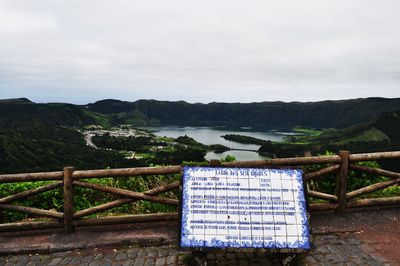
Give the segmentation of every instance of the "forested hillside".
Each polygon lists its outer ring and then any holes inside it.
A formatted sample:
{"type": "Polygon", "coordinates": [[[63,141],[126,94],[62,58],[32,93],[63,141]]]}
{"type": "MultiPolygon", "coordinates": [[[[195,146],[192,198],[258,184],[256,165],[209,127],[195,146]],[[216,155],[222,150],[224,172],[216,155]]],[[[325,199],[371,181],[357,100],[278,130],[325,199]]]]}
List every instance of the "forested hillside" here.
{"type": "Polygon", "coordinates": [[[15,128],[11,130],[2,128],[0,130],[0,173],[10,173],[60,170],[65,166],[72,165],[80,169],[93,169],[109,167],[122,167],[135,166],[134,161],[124,159],[124,157],[112,152],[103,150],[95,150],[85,145],[82,135],[74,130],[65,127],[41,125],[37,125],[15,128]]]}
{"type": "Polygon", "coordinates": [[[355,124],[372,120],[380,114],[385,112],[398,110],[400,106],[400,99],[367,98],[365,99],[358,99],[335,101],[309,102],[305,103],[295,102],[290,103],[278,102],[243,103],[226,103],[192,104],[181,101],[175,102],[148,100],[141,100],[134,102],[129,102],[114,100],[102,100],[87,106],[88,110],[112,116],[113,123],[132,123],[138,125],[152,125],[156,124],[169,125],[220,125],[236,127],[249,126],[259,129],[278,129],[289,130],[297,126],[302,126],[314,128],[344,128],[355,124]]]}
{"type": "Polygon", "coordinates": [[[349,150],[353,152],[367,152],[396,150],[400,150],[400,109],[399,111],[387,112],[382,114],[368,122],[361,123],[342,129],[328,129],[323,131],[319,134],[309,135],[299,135],[289,136],[286,138],[287,142],[279,143],[266,142],[261,144],[260,152],[274,154],[279,157],[284,157],[296,155],[303,155],[305,151],[313,154],[322,153],[327,150],[334,152],[341,150],[349,150]]]}
{"type": "MultiPolygon", "coordinates": [[[[376,150],[400,149],[400,99],[373,98],[309,103],[298,103],[268,102],[244,104],[232,103],[191,104],[184,102],[170,102],[150,100],[141,100],[134,102],[126,102],[114,100],[105,100],[83,106],[61,103],[37,104],[26,99],[14,99],[0,100],[0,173],[7,173],[58,170],[67,165],[72,165],[80,169],[112,167],[133,167],[144,163],[179,163],[185,160],[201,160],[208,148],[192,143],[180,143],[178,139],[169,141],[169,148],[157,150],[157,144],[152,145],[152,156],[143,157],[142,161],[134,159],[127,159],[115,149],[115,145],[125,145],[118,150],[133,150],[134,152],[145,153],[144,146],[139,149],[134,147],[141,143],[130,143],[126,145],[126,141],[139,140],[139,138],[127,138],[125,142],[111,138],[113,146],[107,147],[109,143],[99,150],[86,146],[83,135],[78,130],[90,125],[104,126],[129,124],[136,125],[220,125],[235,127],[245,126],[257,129],[283,129],[290,130],[296,126],[302,126],[314,128],[332,128],[317,136],[299,136],[292,138],[290,146],[268,142],[259,151],[290,156],[301,154],[306,150],[317,152],[326,149],[333,151],[340,149],[365,152],[376,150]],[[110,151],[105,149],[110,147],[115,150],[110,151]]],[[[96,138],[97,142],[103,138],[96,138]]]]}
{"type": "Polygon", "coordinates": [[[35,104],[26,99],[0,100],[0,173],[34,172],[39,171],[61,170],[65,165],[72,165],[80,169],[88,169],[110,167],[135,166],[133,160],[127,161],[123,156],[109,151],[97,150],[87,147],[81,134],[72,128],[77,128],[96,122],[96,115],[91,114],[79,106],[68,104],[35,104]]]}
{"type": "Polygon", "coordinates": [[[306,103],[294,102],[289,103],[279,102],[241,103],[226,103],[192,104],[182,101],[172,102],[149,100],[139,100],[135,102],[130,102],[114,100],[104,100],[83,106],[62,103],[40,104],[35,104],[26,99],[0,100],[0,123],[4,126],[11,126],[17,124],[37,122],[47,124],[67,125],[79,127],[90,124],[115,125],[125,124],[142,125],[221,125],[234,127],[249,126],[259,129],[282,129],[289,130],[297,126],[302,126],[314,128],[345,128],[363,122],[368,122],[374,119],[379,115],[386,112],[397,111],[400,107],[400,98],[393,99],[377,98],[368,98],[364,99],[357,99],[337,101],[310,102],[306,103]]]}
{"type": "Polygon", "coordinates": [[[23,99],[18,99],[0,100],[0,125],[2,128],[26,126],[34,124],[59,125],[77,126],[78,127],[88,124],[95,123],[95,117],[83,108],[77,105],[61,103],[38,104],[32,102],[27,99],[21,98],[23,99]]]}

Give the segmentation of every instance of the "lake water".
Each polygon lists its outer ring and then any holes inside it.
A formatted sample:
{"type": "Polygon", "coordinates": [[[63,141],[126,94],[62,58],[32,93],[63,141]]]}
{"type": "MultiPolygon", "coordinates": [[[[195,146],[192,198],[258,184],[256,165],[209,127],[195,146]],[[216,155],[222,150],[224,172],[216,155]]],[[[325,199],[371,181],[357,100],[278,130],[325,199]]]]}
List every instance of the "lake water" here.
{"type": "MultiPolygon", "coordinates": [[[[154,131],[154,134],[158,136],[166,136],[175,138],[186,135],[201,143],[208,145],[215,144],[221,144],[234,149],[258,150],[260,146],[251,144],[244,144],[228,141],[221,137],[222,136],[228,134],[233,134],[244,135],[265,140],[278,141],[282,141],[285,136],[293,134],[286,132],[278,132],[274,131],[264,132],[251,131],[248,129],[242,131],[238,130],[231,130],[221,127],[188,127],[166,126],[160,127],[146,127],[145,129],[154,131]]],[[[233,150],[218,154],[209,151],[206,155],[206,160],[215,159],[222,159],[229,155],[234,156],[238,161],[259,160],[267,158],[259,155],[258,153],[249,151],[239,151],[233,150]]]]}

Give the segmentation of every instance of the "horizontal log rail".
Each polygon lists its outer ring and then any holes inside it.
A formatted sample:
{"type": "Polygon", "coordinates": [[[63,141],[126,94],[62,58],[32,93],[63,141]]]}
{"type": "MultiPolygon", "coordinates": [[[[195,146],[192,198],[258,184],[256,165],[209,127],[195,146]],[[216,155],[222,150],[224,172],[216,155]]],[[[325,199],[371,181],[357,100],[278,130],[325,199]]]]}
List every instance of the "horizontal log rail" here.
{"type": "MultiPolygon", "coordinates": [[[[2,210],[22,212],[33,216],[50,218],[51,220],[43,221],[0,224],[0,231],[25,230],[53,228],[63,228],[68,232],[73,232],[75,227],[80,226],[108,225],[112,224],[178,220],[178,213],[173,213],[129,215],[94,218],[86,218],[86,216],[105,211],[126,204],[131,204],[141,200],[176,206],[180,204],[178,200],[161,196],[162,193],[178,189],[180,185],[179,181],[169,184],[164,184],[143,192],[139,192],[87,182],[83,179],[118,177],[129,177],[153,175],[163,175],[180,174],[182,170],[182,165],[173,166],[88,170],[75,170],[69,166],[62,171],[38,173],[8,174],[0,175],[0,184],[7,183],[46,181],[57,181],[43,186],[0,198],[0,215],[2,210]],[[10,204],[59,187],[63,187],[64,203],[64,211],[60,212],[10,204]],[[121,197],[112,201],[82,210],[75,211],[74,200],[74,190],[76,186],[105,192],[121,197]]],[[[334,210],[341,213],[347,208],[400,204],[400,197],[361,199],[354,199],[363,195],[400,183],[400,173],[358,165],[357,162],[376,160],[385,160],[400,159],[400,151],[359,154],[351,154],[342,150],[338,155],[301,157],[239,162],[227,162],[223,163],[212,161],[210,165],[216,167],[293,167],[302,168],[308,165],[326,165],[316,171],[305,173],[303,178],[307,182],[322,178],[329,174],[336,173],[336,195],[329,194],[312,190],[308,190],[308,196],[328,201],[320,203],[311,203],[309,209],[313,211],[334,210]],[[391,179],[352,191],[347,191],[347,181],[349,170],[387,177],[391,179]]]]}
{"type": "MultiPolygon", "coordinates": [[[[400,196],[395,196],[397,197],[379,198],[361,199],[349,201],[346,205],[347,208],[353,208],[372,207],[389,205],[393,205],[400,204],[400,196]]],[[[319,211],[336,210],[337,208],[337,204],[331,203],[312,203],[314,204],[310,204],[309,209],[312,211],[319,211]]]]}
{"type": "MultiPolygon", "coordinates": [[[[178,220],[178,213],[160,213],[150,214],[128,215],[114,216],[95,218],[86,218],[78,220],[73,222],[75,226],[89,226],[110,225],[132,223],[162,222],[163,221],[173,221],[178,220]]],[[[37,222],[28,222],[10,223],[0,224],[0,232],[18,231],[25,230],[50,229],[63,228],[65,224],[61,221],[39,221],[37,222]]]]}
{"type": "Polygon", "coordinates": [[[0,175],[0,183],[4,183],[23,182],[39,181],[58,180],[62,180],[63,176],[63,171],[58,171],[60,172],[53,172],[33,173],[12,174],[10,174],[0,175]]]}
{"type": "MultiPolygon", "coordinates": [[[[73,171],[73,179],[102,178],[125,176],[157,175],[178,174],[181,172],[182,166],[178,165],[173,166],[153,167],[126,168],[116,169],[87,170],[73,171]]],[[[330,155],[328,156],[316,156],[289,158],[285,158],[265,160],[234,162],[221,163],[220,166],[235,167],[260,167],[283,166],[296,166],[316,164],[326,164],[324,163],[339,164],[342,158],[338,155],[330,155]]],[[[56,172],[28,173],[16,174],[4,174],[0,175],[0,183],[26,182],[31,181],[62,180],[63,176],[63,171],[58,171],[56,172]]],[[[360,154],[349,154],[349,162],[356,162],[377,160],[400,159],[400,151],[396,151],[392,152],[384,152],[360,154]]]]}
{"type": "Polygon", "coordinates": [[[101,178],[108,177],[121,177],[125,176],[133,177],[131,176],[154,175],[160,175],[175,174],[179,174],[182,168],[179,164],[175,166],[153,167],[124,168],[118,169],[91,170],[74,171],[73,175],[73,179],[101,178]]]}
{"type": "Polygon", "coordinates": [[[0,209],[10,210],[15,211],[21,212],[38,216],[48,217],[49,218],[62,219],[64,216],[64,214],[60,212],[46,210],[30,207],[15,205],[4,204],[0,204],[0,209]]]}
{"type": "Polygon", "coordinates": [[[109,225],[115,224],[136,223],[141,223],[154,222],[178,220],[178,213],[157,213],[155,214],[148,214],[130,215],[114,216],[94,218],[88,218],[74,221],[74,226],[88,226],[109,225]]]}
{"type": "Polygon", "coordinates": [[[33,230],[50,229],[63,228],[65,224],[61,221],[39,221],[37,222],[26,222],[8,223],[0,224],[0,232],[18,231],[33,230]]]}
{"type": "Polygon", "coordinates": [[[349,159],[350,162],[372,161],[386,160],[395,159],[399,159],[400,157],[400,151],[392,151],[390,152],[380,152],[372,153],[354,154],[350,154],[349,159]]]}
{"type": "Polygon", "coordinates": [[[400,204],[400,196],[395,196],[397,197],[380,198],[376,198],[364,199],[354,200],[347,203],[347,207],[350,208],[365,207],[382,206],[387,205],[391,205],[400,204]]]}
{"type": "Polygon", "coordinates": [[[308,165],[313,164],[336,163],[340,163],[341,159],[339,155],[331,155],[327,156],[311,156],[307,157],[285,158],[265,160],[248,161],[236,162],[230,162],[222,163],[221,166],[238,167],[260,167],[283,166],[289,166],[308,165]]]}

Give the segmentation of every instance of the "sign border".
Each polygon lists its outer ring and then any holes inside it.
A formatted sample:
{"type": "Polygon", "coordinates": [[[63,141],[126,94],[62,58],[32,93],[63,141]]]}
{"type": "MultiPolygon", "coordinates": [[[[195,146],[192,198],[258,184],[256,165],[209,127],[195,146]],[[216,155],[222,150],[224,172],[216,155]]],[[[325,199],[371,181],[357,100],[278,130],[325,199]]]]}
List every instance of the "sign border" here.
{"type": "Polygon", "coordinates": [[[179,248],[183,250],[204,251],[216,249],[234,249],[234,250],[251,248],[259,250],[263,250],[268,253],[305,253],[311,250],[313,246],[312,239],[312,230],[310,225],[309,204],[306,181],[304,172],[302,167],[238,167],[232,167],[220,165],[216,166],[206,166],[184,165],[181,170],[181,174],[179,190],[179,199],[180,203],[178,207],[179,224],[178,229],[178,242],[179,248]],[[304,203],[303,207],[307,222],[303,225],[305,225],[308,232],[308,236],[309,240],[308,242],[309,246],[304,247],[292,248],[285,247],[283,248],[275,247],[271,248],[263,247],[254,247],[252,246],[248,247],[244,246],[236,247],[224,247],[212,246],[194,247],[182,246],[182,229],[183,223],[182,218],[183,191],[183,187],[184,173],[186,168],[211,168],[215,169],[220,168],[227,168],[238,169],[242,168],[247,169],[251,169],[292,170],[297,170],[301,171],[304,196],[304,203]]]}

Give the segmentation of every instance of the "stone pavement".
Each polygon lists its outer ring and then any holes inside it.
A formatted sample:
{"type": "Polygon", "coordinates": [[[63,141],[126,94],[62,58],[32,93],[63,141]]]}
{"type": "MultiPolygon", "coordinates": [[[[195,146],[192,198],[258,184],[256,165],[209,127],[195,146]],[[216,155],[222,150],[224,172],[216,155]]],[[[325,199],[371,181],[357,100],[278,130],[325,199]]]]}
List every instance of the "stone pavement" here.
{"type": "Polygon", "coordinates": [[[327,234],[314,236],[314,248],[309,254],[299,255],[293,259],[289,256],[274,254],[270,254],[266,255],[262,250],[241,250],[241,252],[227,251],[212,251],[202,257],[187,251],[179,251],[174,244],[172,245],[156,247],[137,247],[133,246],[109,248],[97,248],[91,249],[61,252],[49,254],[33,254],[13,255],[0,257],[0,265],[155,265],[159,266],[170,265],[185,265],[197,262],[204,265],[281,265],[283,261],[291,265],[396,265],[383,258],[369,254],[363,249],[363,241],[357,239],[354,233],[344,233],[340,234],[327,234]]]}
{"type": "Polygon", "coordinates": [[[156,225],[128,225],[115,228],[109,227],[95,229],[91,228],[80,229],[73,235],[64,235],[60,232],[22,233],[0,233],[0,265],[196,265],[195,263],[202,265],[280,265],[284,262],[289,265],[400,265],[400,208],[390,208],[361,210],[349,212],[344,215],[335,215],[331,213],[313,213],[311,219],[313,234],[313,248],[309,253],[300,255],[295,258],[284,254],[266,254],[263,250],[245,249],[238,251],[227,250],[223,251],[211,251],[206,254],[194,254],[188,251],[182,251],[177,248],[176,241],[177,237],[176,224],[163,223],[156,225]],[[80,248],[74,250],[70,247],[80,248]]]}

